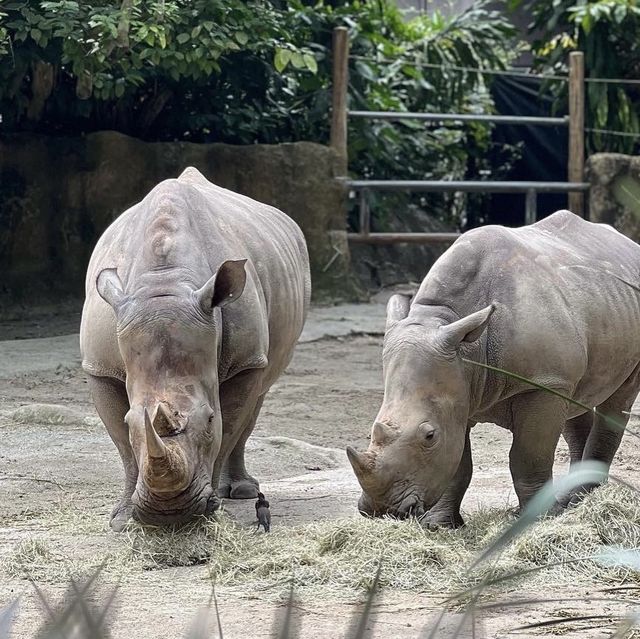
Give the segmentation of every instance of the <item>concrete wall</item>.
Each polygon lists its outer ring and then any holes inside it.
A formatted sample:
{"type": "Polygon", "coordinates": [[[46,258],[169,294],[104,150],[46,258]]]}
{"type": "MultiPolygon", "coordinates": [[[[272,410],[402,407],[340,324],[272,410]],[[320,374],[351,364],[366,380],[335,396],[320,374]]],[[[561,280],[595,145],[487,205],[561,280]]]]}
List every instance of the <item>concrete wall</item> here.
{"type": "Polygon", "coordinates": [[[359,295],[349,269],[349,253],[345,235],[346,221],[345,194],[342,185],[334,178],[336,157],[328,147],[310,143],[271,145],[237,146],[220,144],[148,143],[113,132],[99,132],[82,137],[62,138],[22,135],[0,136],[0,298],[21,299],[33,293],[47,297],[59,293],[82,294],[86,266],[95,242],[112,220],[142,197],[161,180],[179,175],[186,166],[194,166],[215,183],[281,209],[301,226],[309,246],[315,299],[353,299],[359,295]]]}
{"type": "Polygon", "coordinates": [[[591,185],[589,196],[589,219],[594,222],[603,222],[611,225],[635,241],[640,243],[640,157],[629,156],[620,154],[600,153],[589,157],[587,164],[587,176],[591,185]]]}

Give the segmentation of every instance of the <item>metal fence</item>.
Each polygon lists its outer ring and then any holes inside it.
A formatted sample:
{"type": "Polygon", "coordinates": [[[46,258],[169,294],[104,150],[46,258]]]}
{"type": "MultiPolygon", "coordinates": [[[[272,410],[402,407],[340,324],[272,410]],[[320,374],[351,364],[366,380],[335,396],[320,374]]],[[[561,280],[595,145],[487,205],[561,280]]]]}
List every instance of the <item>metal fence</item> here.
{"type": "Polygon", "coordinates": [[[347,234],[350,242],[374,244],[415,243],[438,243],[455,241],[460,233],[371,233],[370,193],[374,191],[513,193],[525,193],[525,218],[527,225],[537,220],[537,194],[543,192],[566,192],[569,196],[569,208],[578,215],[584,216],[584,194],[590,187],[584,180],[584,106],[585,102],[584,81],[584,57],[582,52],[571,52],[569,59],[569,115],[562,117],[530,117],[526,116],[428,113],[406,112],[352,111],[347,107],[349,49],[348,32],[345,27],[337,27],[333,34],[333,80],[331,144],[340,157],[340,170],[345,177],[348,173],[347,138],[348,118],[431,121],[482,122],[522,125],[551,126],[565,126],[569,128],[568,163],[568,177],[566,182],[447,181],[365,180],[346,180],[348,186],[358,194],[359,204],[359,232],[347,234]]]}

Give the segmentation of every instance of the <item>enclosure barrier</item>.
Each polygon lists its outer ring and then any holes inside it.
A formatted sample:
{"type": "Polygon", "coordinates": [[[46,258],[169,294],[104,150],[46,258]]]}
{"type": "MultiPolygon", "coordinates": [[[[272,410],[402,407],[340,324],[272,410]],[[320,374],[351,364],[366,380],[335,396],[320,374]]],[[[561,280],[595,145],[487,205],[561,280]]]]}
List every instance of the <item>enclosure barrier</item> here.
{"type": "Polygon", "coordinates": [[[569,57],[569,115],[562,117],[515,116],[505,115],[362,111],[349,111],[347,106],[349,46],[348,33],[346,27],[336,27],[333,33],[333,85],[332,100],[331,145],[338,155],[341,173],[346,177],[348,170],[347,135],[348,118],[395,120],[482,122],[521,125],[548,126],[566,126],[569,130],[568,169],[568,182],[445,181],[361,180],[346,180],[347,186],[358,193],[359,203],[359,232],[346,234],[350,242],[374,244],[415,243],[448,243],[454,241],[461,233],[370,233],[371,220],[369,194],[373,191],[448,192],[505,193],[525,193],[525,224],[535,223],[537,216],[537,194],[541,192],[567,192],[569,197],[568,208],[578,215],[584,216],[584,192],[589,189],[589,184],[584,182],[584,56],[582,52],[572,52],[569,57]]]}

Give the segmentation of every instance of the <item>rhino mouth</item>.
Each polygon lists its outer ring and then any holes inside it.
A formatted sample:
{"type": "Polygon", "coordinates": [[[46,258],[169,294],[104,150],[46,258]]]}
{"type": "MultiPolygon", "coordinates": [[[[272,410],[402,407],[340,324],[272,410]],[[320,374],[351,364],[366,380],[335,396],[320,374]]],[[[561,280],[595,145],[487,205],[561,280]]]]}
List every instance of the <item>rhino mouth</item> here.
{"type": "Polygon", "coordinates": [[[213,491],[212,486],[208,484],[197,488],[191,485],[177,495],[169,497],[155,495],[144,486],[138,486],[132,497],[134,508],[133,515],[135,519],[144,524],[157,525],[164,525],[180,523],[184,523],[200,515],[209,515],[219,508],[221,503],[213,491]]]}
{"type": "Polygon", "coordinates": [[[421,518],[428,512],[428,507],[424,501],[416,494],[411,494],[405,497],[396,505],[386,505],[376,504],[363,493],[359,500],[358,507],[359,513],[366,517],[378,517],[389,516],[398,519],[421,518]]]}

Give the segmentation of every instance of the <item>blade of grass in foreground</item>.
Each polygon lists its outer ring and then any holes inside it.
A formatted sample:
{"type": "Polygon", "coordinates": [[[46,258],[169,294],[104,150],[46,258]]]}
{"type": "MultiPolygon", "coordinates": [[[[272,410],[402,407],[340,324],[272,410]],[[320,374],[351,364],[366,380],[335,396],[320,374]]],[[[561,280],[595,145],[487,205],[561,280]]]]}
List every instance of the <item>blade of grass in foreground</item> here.
{"type": "Polygon", "coordinates": [[[380,561],[373,581],[369,589],[365,606],[360,614],[355,612],[352,619],[351,626],[347,634],[347,639],[365,639],[370,636],[371,632],[367,627],[371,613],[372,605],[377,593],[382,567],[382,561],[380,561]]]}
{"type": "MultiPolygon", "coordinates": [[[[275,630],[272,634],[279,639],[296,639],[299,635],[299,625],[294,616],[295,611],[294,590],[294,581],[292,577],[291,581],[289,595],[281,626],[279,630],[275,630]]],[[[276,616],[273,620],[277,620],[276,616]]]]}
{"type": "Polygon", "coordinates": [[[610,639],[623,639],[628,636],[629,631],[637,627],[640,622],[640,610],[636,610],[629,613],[620,623],[613,634],[611,635],[610,639]]]}
{"type": "MultiPolygon", "coordinates": [[[[612,417],[597,410],[596,407],[591,407],[551,388],[533,381],[525,377],[507,370],[487,364],[463,358],[463,362],[488,370],[499,373],[527,384],[538,389],[560,398],[575,406],[579,407],[598,416],[608,423],[621,430],[625,430],[626,425],[612,417]]],[[[634,437],[640,438],[640,434],[631,431],[627,431],[634,437]]]]}
{"type": "MultiPolygon", "coordinates": [[[[571,559],[562,559],[542,565],[505,574],[495,577],[474,585],[445,599],[443,604],[447,604],[455,601],[459,601],[465,597],[472,595],[477,591],[508,581],[525,576],[530,574],[561,565],[566,565],[585,561],[594,560],[595,555],[588,555],[571,559]]],[[[636,588],[640,589],[640,585],[636,588]]]]}
{"type": "Polygon", "coordinates": [[[10,632],[14,617],[18,608],[18,599],[0,610],[0,639],[9,639],[10,635],[10,632]]]}
{"type": "Polygon", "coordinates": [[[215,581],[213,581],[212,586],[212,600],[213,600],[216,617],[217,625],[218,629],[219,639],[224,639],[219,610],[215,588],[215,581]]]}
{"type": "Polygon", "coordinates": [[[601,614],[597,615],[587,615],[566,617],[556,618],[524,625],[513,628],[511,632],[556,626],[568,623],[584,621],[604,620],[605,619],[609,620],[616,617],[616,615],[608,614],[601,614]]]}
{"type": "Polygon", "coordinates": [[[497,552],[501,550],[533,524],[556,504],[556,493],[568,494],[574,489],[587,484],[602,484],[608,477],[608,466],[602,462],[590,461],[577,462],[570,474],[559,479],[554,483],[552,479],[544,485],[533,497],[522,511],[518,519],[512,524],[494,541],[488,547],[472,565],[472,570],[497,552]]]}

